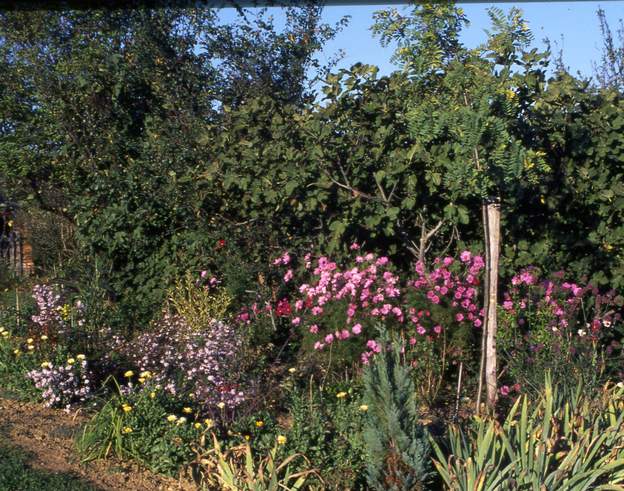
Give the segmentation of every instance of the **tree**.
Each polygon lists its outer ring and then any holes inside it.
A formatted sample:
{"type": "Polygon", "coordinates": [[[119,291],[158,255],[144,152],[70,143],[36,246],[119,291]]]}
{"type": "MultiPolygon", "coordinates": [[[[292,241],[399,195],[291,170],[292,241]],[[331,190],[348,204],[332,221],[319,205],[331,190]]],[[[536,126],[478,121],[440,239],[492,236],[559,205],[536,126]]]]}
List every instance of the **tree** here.
{"type": "MultiPolygon", "coordinates": [[[[401,16],[395,9],[378,15],[375,29],[386,43],[392,40],[399,42],[396,57],[414,85],[409,120],[410,127],[417,142],[415,147],[436,170],[448,193],[449,204],[481,199],[483,236],[486,254],[486,272],[481,376],[486,385],[488,406],[493,407],[497,397],[496,313],[498,292],[500,240],[500,205],[513,200],[524,180],[533,185],[538,183],[542,174],[548,171],[540,149],[532,147],[530,129],[523,117],[543,79],[546,54],[528,51],[532,37],[518,10],[512,8],[506,18],[500,9],[491,8],[489,12],[493,28],[486,43],[475,49],[468,49],[459,43],[459,32],[466,21],[462,10],[449,4],[425,4],[414,8],[410,17],[401,16]]],[[[482,395],[479,386],[478,403],[482,395]]]]}
{"type": "Polygon", "coordinates": [[[624,22],[619,18],[617,33],[617,40],[614,40],[613,34],[606,17],[605,11],[600,7],[597,12],[601,32],[603,40],[602,58],[599,65],[594,63],[594,69],[600,86],[604,88],[612,87],[621,92],[624,91],[624,22]]]}
{"type": "Polygon", "coordinates": [[[66,217],[74,226],[84,256],[97,257],[106,268],[112,296],[124,302],[129,316],[144,319],[153,313],[166,288],[178,271],[195,266],[213,247],[212,238],[219,224],[210,220],[229,197],[213,193],[221,189],[202,178],[213,167],[231,107],[253,97],[267,97],[299,107],[305,106],[307,78],[314,67],[314,54],[334,31],[319,22],[319,8],[291,9],[285,33],[280,33],[259,16],[246,21],[247,29],[220,25],[214,10],[165,8],[160,9],[6,12],[0,14],[0,63],[4,71],[0,87],[0,174],[6,186],[20,192],[15,198],[66,217]],[[225,53],[217,44],[225,39],[254,53],[254,57],[240,49],[225,53]]]}

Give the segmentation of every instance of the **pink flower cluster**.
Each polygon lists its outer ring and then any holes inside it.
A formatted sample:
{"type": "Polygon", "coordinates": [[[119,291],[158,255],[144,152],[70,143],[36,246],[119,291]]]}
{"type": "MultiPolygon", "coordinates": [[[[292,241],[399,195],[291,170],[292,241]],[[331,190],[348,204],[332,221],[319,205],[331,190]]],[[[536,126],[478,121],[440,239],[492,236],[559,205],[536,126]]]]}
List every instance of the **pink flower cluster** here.
{"type": "Polygon", "coordinates": [[[32,290],[32,294],[37,306],[38,313],[32,316],[31,320],[39,327],[41,332],[47,334],[53,333],[58,334],[63,334],[67,327],[67,323],[63,318],[61,314],[61,309],[64,303],[59,286],[47,285],[35,285],[32,290]]]}
{"type": "MultiPolygon", "coordinates": [[[[352,267],[343,268],[325,256],[320,257],[314,264],[310,254],[305,255],[305,266],[311,276],[310,281],[297,287],[300,297],[294,300],[294,312],[287,299],[280,299],[275,310],[278,315],[291,316],[292,325],[303,327],[319,338],[314,344],[314,349],[321,350],[335,342],[343,341],[370,333],[371,325],[377,322],[394,323],[414,333],[410,338],[410,344],[414,345],[421,336],[439,336],[443,330],[441,323],[435,321],[429,309],[415,307],[422,304],[438,305],[443,303],[455,312],[455,322],[469,322],[479,328],[482,323],[482,311],[477,307],[479,278],[485,264],[481,256],[474,256],[468,251],[464,251],[459,262],[450,257],[434,260],[434,270],[427,272],[423,263],[417,263],[415,269],[416,277],[401,281],[388,257],[359,253],[360,245],[354,244],[349,248],[356,253],[352,267]],[[344,325],[340,327],[330,326],[336,307],[344,314],[344,325]]],[[[381,349],[376,341],[369,339],[365,343],[367,350],[361,355],[364,363],[381,349]]],[[[274,265],[289,264],[284,262],[285,255],[274,261],[274,265]]],[[[293,274],[288,274],[284,279],[290,281],[293,274]]]]}
{"type": "Polygon", "coordinates": [[[572,282],[562,281],[563,273],[557,273],[553,279],[540,280],[534,268],[529,268],[512,277],[510,290],[505,293],[502,307],[506,314],[503,320],[512,319],[520,326],[534,328],[536,323],[546,324],[548,331],[558,336],[565,334],[595,340],[600,336],[602,328],[610,328],[614,322],[621,319],[614,302],[614,292],[601,295],[597,288],[590,285],[582,286],[572,282]]]}
{"type": "MultiPolygon", "coordinates": [[[[470,322],[477,328],[482,326],[483,311],[477,306],[479,292],[478,287],[480,283],[479,277],[485,265],[482,257],[478,255],[473,255],[468,251],[463,251],[460,256],[463,269],[462,275],[450,270],[455,262],[453,257],[438,258],[434,259],[434,269],[430,272],[425,271],[425,265],[419,262],[415,268],[418,278],[409,282],[412,287],[425,292],[427,299],[433,304],[439,305],[443,301],[456,311],[454,319],[458,322],[470,322]]],[[[412,311],[411,321],[417,326],[417,330],[423,328],[419,320],[424,316],[421,311],[415,317],[412,311]]]]}

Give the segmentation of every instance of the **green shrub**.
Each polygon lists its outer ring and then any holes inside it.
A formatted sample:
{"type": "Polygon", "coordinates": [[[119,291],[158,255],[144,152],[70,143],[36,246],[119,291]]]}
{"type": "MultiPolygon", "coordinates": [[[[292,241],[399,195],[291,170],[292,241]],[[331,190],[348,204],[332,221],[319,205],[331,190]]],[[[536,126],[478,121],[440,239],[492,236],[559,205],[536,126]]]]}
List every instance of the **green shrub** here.
{"type": "Polygon", "coordinates": [[[113,456],[121,459],[130,458],[137,460],[152,471],[176,476],[180,469],[192,461],[194,455],[191,445],[193,441],[197,442],[210,423],[197,421],[192,413],[188,414],[183,408],[171,402],[163,392],[147,385],[140,390],[126,395],[120,394],[108,400],[86,426],[77,441],[78,450],[84,462],[113,456]]]}
{"type": "Polygon", "coordinates": [[[310,382],[309,387],[295,387],[290,391],[287,406],[287,418],[288,425],[286,449],[291,453],[298,453],[306,456],[310,460],[310,465],[318,469],[326,489],[365,489],[364,477],[365,459],[362,431],[365,415],[358,387],[349,386],[345,383],[326,387],[319,387],[310,382]]]}
{"type": "Polygon", "coordinates": [[[416,393],[410,369],[403,363],[399,346],[394,342],[386,349],[387,339],[383,340],[381,351],[366,368],[364,372],[364,399],[368,408],[364,432],[364,439],[368,459],[367,480],[370,487],[377,490],[425,490],[431,476],[429,459],[430,449],[426,430],[419,421],[420,416],[415,395],[416,393]]]}

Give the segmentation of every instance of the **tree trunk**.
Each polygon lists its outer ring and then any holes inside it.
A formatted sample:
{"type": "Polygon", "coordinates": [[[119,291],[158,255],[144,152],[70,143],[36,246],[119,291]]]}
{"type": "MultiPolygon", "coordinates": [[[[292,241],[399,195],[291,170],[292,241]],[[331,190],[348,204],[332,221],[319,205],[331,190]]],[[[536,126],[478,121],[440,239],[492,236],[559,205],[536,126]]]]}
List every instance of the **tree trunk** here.
{"type": "Polygon", "coordinates": [[[497,397],[497,358],[496,345],[499,266],[500,243],[500,203],[490,201],[487,205],[487,218],[486,227],[487,239],[486,246],[488,253],[486,257],[487,261],[486,265],[487,287],[485,294],[487,298],[486,303],[487,309],[484,320],[485,352],[485,379],[488,407],[493,410],[497,397]]]}

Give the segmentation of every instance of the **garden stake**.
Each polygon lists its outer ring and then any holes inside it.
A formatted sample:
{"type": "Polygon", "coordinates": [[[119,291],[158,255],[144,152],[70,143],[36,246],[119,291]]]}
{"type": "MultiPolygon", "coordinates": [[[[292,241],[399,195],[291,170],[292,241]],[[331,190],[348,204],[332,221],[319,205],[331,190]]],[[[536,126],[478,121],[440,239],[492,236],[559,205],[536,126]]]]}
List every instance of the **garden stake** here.
{"type": "Polygon", "coordinates": [[[454,420],[457,421],[459,409],[460,396],[463,371],[463,361],[460,363],[458,379],[456,397],[454,420]]]}

